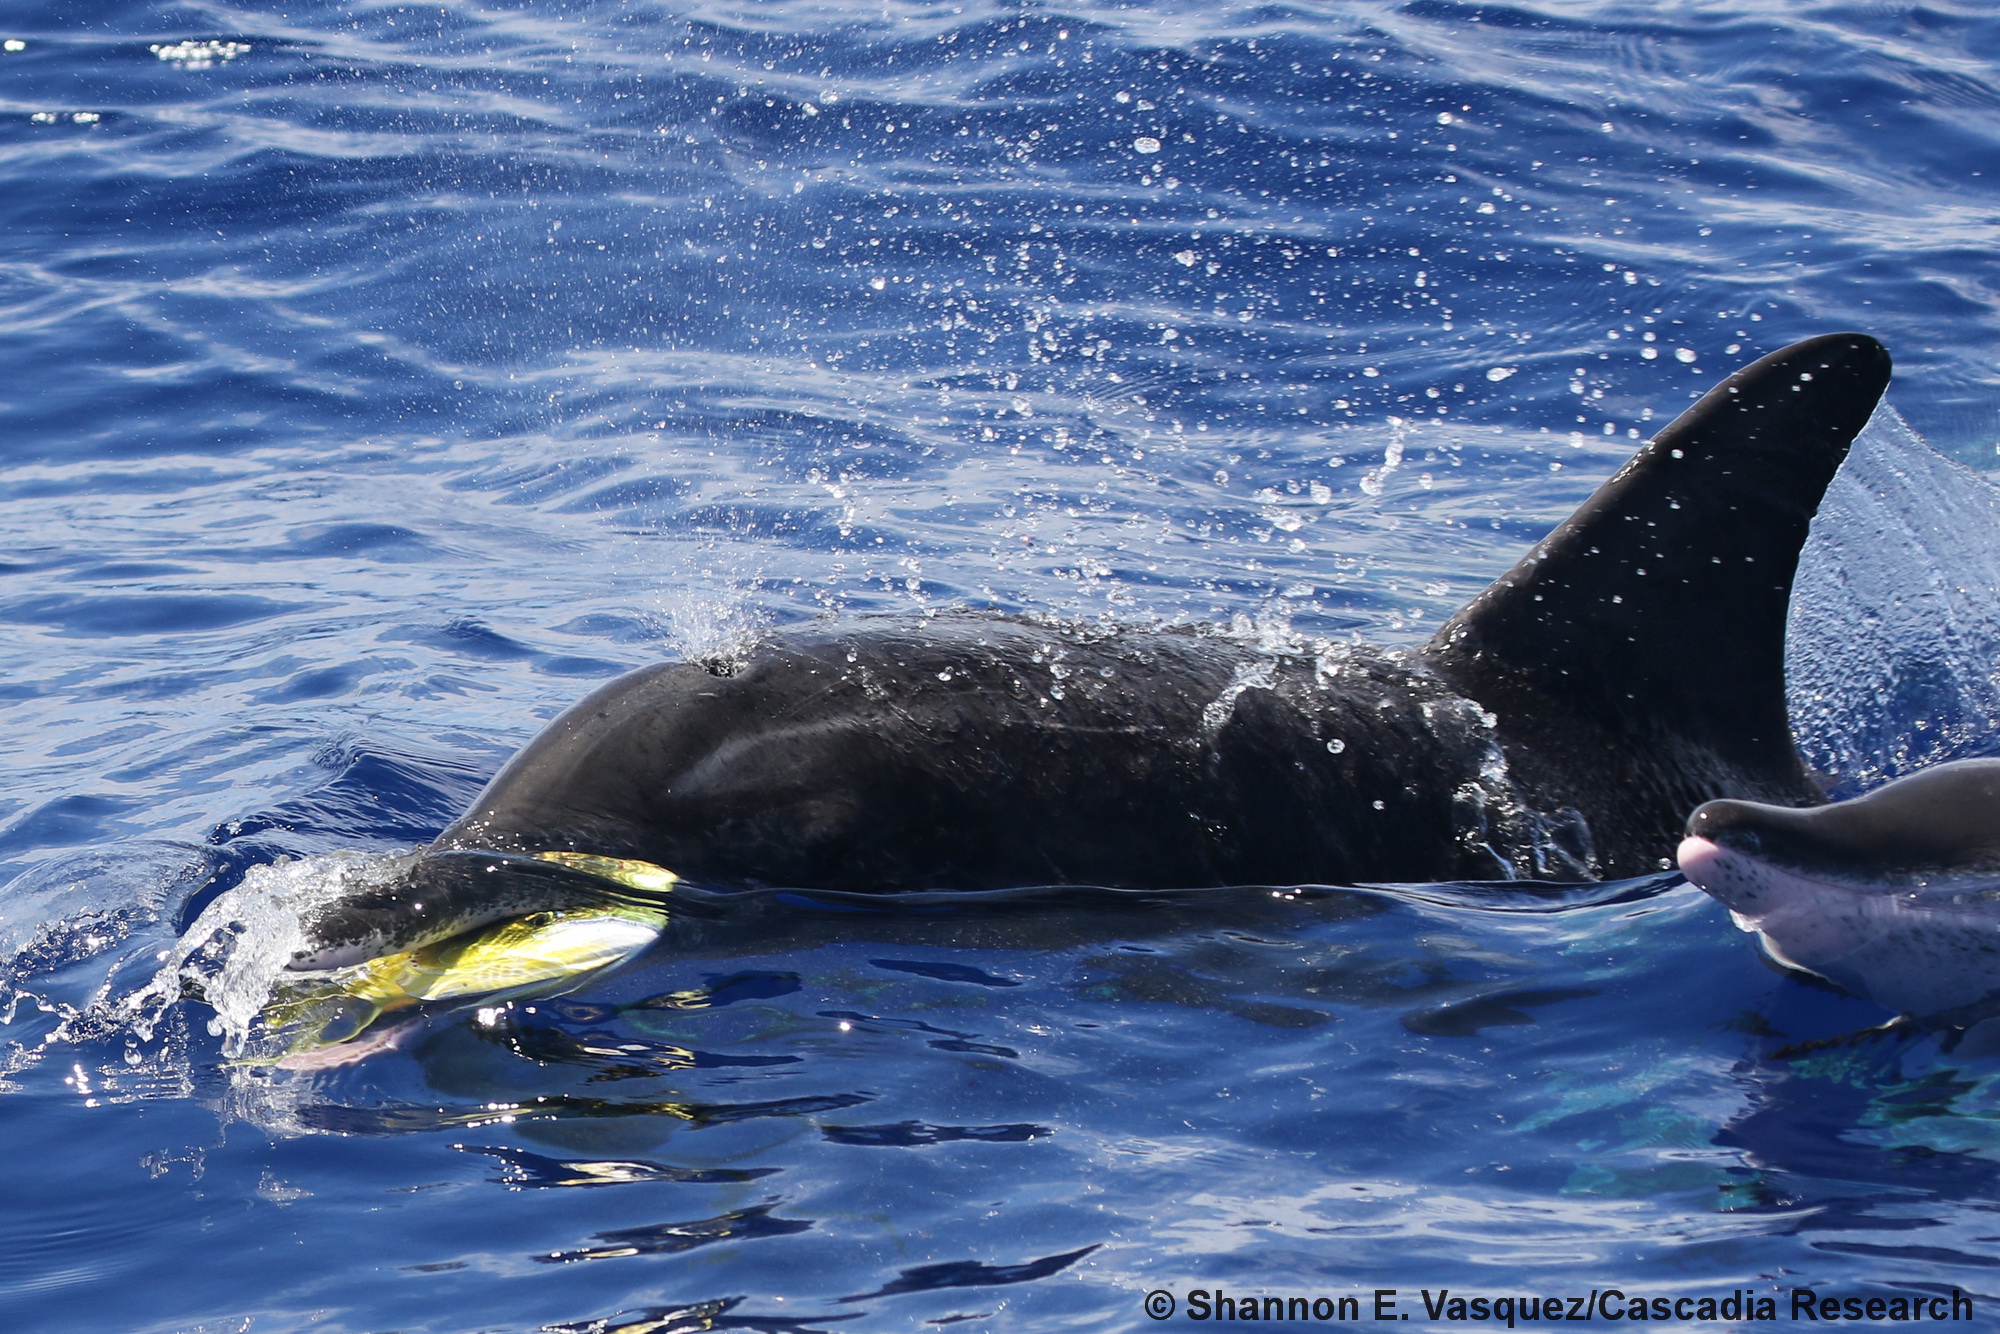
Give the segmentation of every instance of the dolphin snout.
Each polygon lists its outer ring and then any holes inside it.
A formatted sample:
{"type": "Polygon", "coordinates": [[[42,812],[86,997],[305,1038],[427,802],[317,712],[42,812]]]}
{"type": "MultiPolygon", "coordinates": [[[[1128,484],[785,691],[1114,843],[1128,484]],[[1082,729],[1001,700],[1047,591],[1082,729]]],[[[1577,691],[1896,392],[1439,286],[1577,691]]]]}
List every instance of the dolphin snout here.
{"type": "Polygon", "coordinates": [[[1760,822],[1767,818],[1772,808],[1740,800],[1718,799],[1703,804],[1692,813],[1686,825],[1687,840],[1723,846],[1740,853],[1755,857],[1766,853],[1766,841],[1760,822]]]}
{"type": "Polygon", "coordinates": [[[1726,855],[1721,847],[1706,837],[1690,835],[1679,844],[1676,856],[1677,864],[1684,875],[1700,888],[1715,878],[1719,864],[1726,855]]]}
{"type": "Polygon", "coordinates": [[[1770,868],[1751,855],[1707,837],[1691,834],[1678,845],[1677,856],[1678,867],[1691,883],[1733,911],[1754,914],[1769,907],[1768,898],[1772,886],[1770,868]]]}
{"type": "Polygon", "coordinates": [[[314,949],[309,947],[295,951],[285,965],[286,971],[305,972],[335,970],[363,962],[381,951],[381,941],[346,943],[314,949]]]}

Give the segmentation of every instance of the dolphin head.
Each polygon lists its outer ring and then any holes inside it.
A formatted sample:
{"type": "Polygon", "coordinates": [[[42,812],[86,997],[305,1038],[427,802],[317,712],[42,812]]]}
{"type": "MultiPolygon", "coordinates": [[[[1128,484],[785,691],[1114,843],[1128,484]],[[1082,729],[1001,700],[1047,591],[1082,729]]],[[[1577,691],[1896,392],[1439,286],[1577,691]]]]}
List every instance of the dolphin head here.
{"type": "Polygon", "coordinates": [[[266,1031],[284,1038],[279,1065],[306,1070],[357,1059],[395,1041],[378,1019],[422,1005],[500,1004],[512,1000],[561,994],[645,951],[665,929],[676,875],[651,863],[563,850],[519,854],[449,850],[424,854],[400,877],[330,901],[302,920],[305,944],[291,957],[260,1018],[266,1031]]]}
{"type": "Polygon", "coordinates": [[[1713,800],[1694,811],[1679,849],[1680,868],[1690,881],[1729,908],[1739,927],[1759,934],[1767,951],[1780,963],[1817,974],[1845,989],[1919,1018],[1943,1018],[1952,1024],[2000,999],[2000,759],[1950,763],[1893,782],[1860,798],[1806,810],[1738,800],[1713,800]]]}
{"type": "Polygon", "coordinates": [[[325,903],[305,921],[305,941],[286,966],[293,972],[312,972],[351,967],[384,956],[413,950],[506,920],[549,911],[587,911],[615,901],[649,906],[663,903],[679,877],[647,862],[559,850],[525,854],[449,849],[424,854],[397,880],[325,903]]]}

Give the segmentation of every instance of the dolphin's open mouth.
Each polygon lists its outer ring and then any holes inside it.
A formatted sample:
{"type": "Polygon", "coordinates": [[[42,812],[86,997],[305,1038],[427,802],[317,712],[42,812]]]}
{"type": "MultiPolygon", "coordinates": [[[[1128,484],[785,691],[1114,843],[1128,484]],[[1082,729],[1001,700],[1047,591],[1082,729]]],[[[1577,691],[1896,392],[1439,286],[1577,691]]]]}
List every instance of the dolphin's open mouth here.
{"type": "Polygon", "coordinates": [[[505,852],[453,849],[424,854],[406,875],[391,883],[342,898],[315,912],[306,923],[306,942],[285,965],[289,971],[315,973],[356,966],[385,955],[407,952],[500,921],[537,912],[590,909],[609,902],[656,906],[681,880],[675,873],[649,862],[570,851],[505,852]]]}
{"type": "MultiPolygon", "coordinates": [[[[562,994],[641,954],[657,940],[669,920],[666,898],[680,877],[652,863],[566,851],[487,855],[475,874],[502,878],[528,862],[556,868],[582,882],[553,907],[497,918],[489,910],[482,921],[447,936],[345,962],[278,989],[262,1014],[263,1028],[285,1040],[278,1064],[308,1067],[332,1064],[326,1049],[357,1042],[385,1016],[431,1004],[490,1004],[562,994]]],[[[434,935],[457,919],[411,898],[408,910],[424,915],[423,933],[434,935]]]]}

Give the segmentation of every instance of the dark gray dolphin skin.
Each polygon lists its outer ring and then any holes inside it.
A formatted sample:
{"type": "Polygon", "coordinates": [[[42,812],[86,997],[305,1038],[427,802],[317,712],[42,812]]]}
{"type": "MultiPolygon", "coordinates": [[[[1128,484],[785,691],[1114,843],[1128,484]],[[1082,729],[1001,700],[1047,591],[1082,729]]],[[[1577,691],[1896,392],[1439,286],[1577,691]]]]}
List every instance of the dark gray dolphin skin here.
{"type": "Polygon", "coordinates": [[[1897,780],[1858,798],[1812,809],[1792,809],[1744,800],[1713,800],[1694,810],[1678,852],[1681,869],[1690,881],[1728,907],[1741,927],[1758,932],[1768,952],[1781,963],[1820,975],[1841,987],[1937,1027],[1962,1028],[2000,1013],[2000,759],[1950,762],[1897,780]]]}
{"type": "Polygon", "coordinates": [[[1628,876],[1664,868],[1686,809],[1724,794],[1793,806],[1821,800],[1795,752],[1784,709],[1783,635],[1796,559],[1824,489],[1887,386],[1891,360],[1875,339],[1852,333],[1818,337],[1765,357],[1728,378],[1646,444],[1571,517],[1418,649],[1287,656],[1207,633],[1062,626],[980,615],[808,625],[773,634],[739,663],[650,666],[609,683],[567,711],[508,763],[402,887],[336,905],[317,922],[296,967],[321,967],[503,917],[525,900],[561,907],[562,873],[502,893],[516,855],[558,850],[645,861],[714,888],[780,886],[871,892],[1083,884],[1138,888],[1628,876]]]}

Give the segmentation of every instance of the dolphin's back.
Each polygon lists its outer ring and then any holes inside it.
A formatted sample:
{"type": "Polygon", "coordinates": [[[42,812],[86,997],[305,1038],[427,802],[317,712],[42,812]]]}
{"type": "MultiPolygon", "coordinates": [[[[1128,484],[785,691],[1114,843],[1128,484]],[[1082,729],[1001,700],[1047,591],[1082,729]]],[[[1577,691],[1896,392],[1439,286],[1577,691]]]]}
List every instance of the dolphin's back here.
{"type": "Polygon", "coordinates": [[[777,634],[734,667],[683,664],[648,669],[610,684],[563,715],[507,766],[438,846],[535,850],[573,848],[652,861],[705,884],[806,886],[863,891],[1067,884],[1149,887],[1303,883],[1506,874],[1507,868],[1459,839],[1461,787],[1477,781],[1492,747],[1478,712],[1391,655],[1357,652],[1326,659],[1271,655],[1216,636],[1189,633],[1119,634],[968,616],[777,634]]]}

